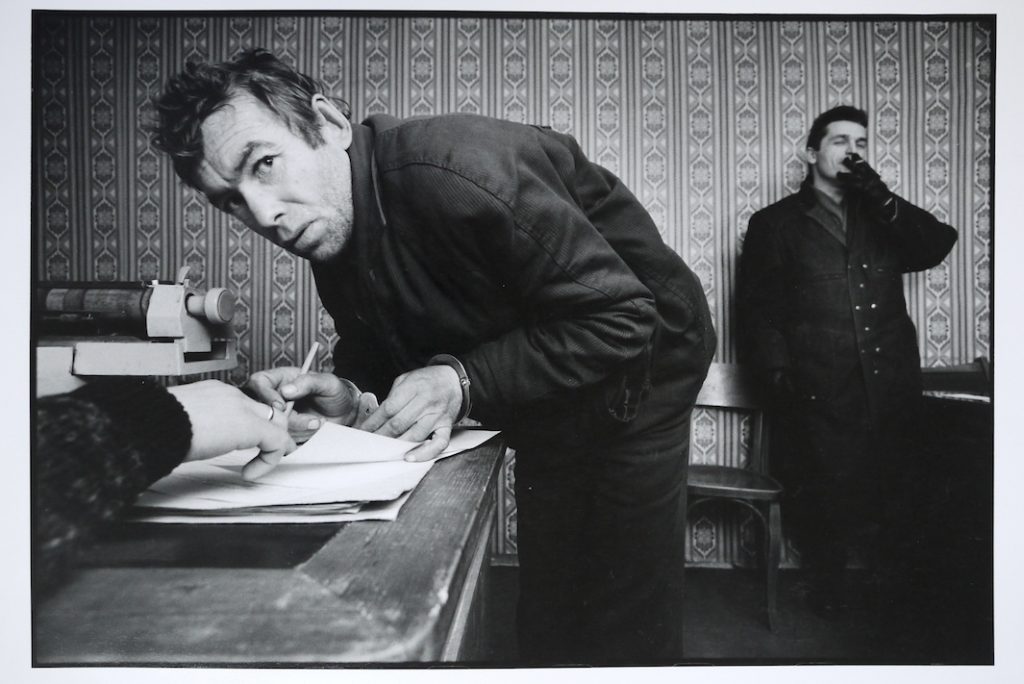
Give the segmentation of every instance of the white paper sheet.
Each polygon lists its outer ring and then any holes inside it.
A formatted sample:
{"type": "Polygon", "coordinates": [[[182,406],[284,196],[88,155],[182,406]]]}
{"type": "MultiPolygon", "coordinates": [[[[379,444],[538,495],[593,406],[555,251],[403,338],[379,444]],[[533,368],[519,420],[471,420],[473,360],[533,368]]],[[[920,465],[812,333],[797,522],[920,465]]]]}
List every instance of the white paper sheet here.
{"type": "MultiPolygon", "coordinates": [[[[407,452],[416,446],[416,444],[329,423],[322,426],[308,441],[287,457],[288,462],[317,463],[362,463],[392,461],[400,461],[407,452]]],[[[455,428],[452,434],[449,445],[437,458],[443,458],[478,446],[498,432],[493,431],[455,428]]]]}
{"type": "Polygon", "coordinates": [[[325,513],[308,511],[312,506],[300,510],[266,511],[249,514],[197,514],[163,513],[161,509],[152,508],[136,509],[135,513],[129,520],[139,522],[201,524],[206,523],[231,524],[292,523],[319,523],[350,522],[367,520],[384,521],[395,521],[401,508],[413,492],[409,491],[394,500],[355,505],[355,510],[348,512],[325,513]]]}
{"type": "MultiPolygon", "coordinates": [[[[409,443],[328,423],[302,446],[283,460],[275,469],[254,483],[241,478],[241,467],[256,455],[256,450],[237,451],[210,460],[184,463],[141,495],[136,502],[136,519],[170,522],[324,522],[333,520],[372,519],[357,516],[375,515],[374,519],[393,519],[404,500],[403,495],[415,487],[436,461],[411,463],[401,459],[413,445],[409,443]],[[399,502],[393,512],[379,505],[364,506],[358,511],[324,512],[323,508],[284,510],[284,506],[333,504],[341,502],[399,502]],[[278,506],[275,510],[258,510],[278,506]]],[[[455,429],[449,448],[438,459],[476,447],[498,433],[494,431],[455,429]]]]}

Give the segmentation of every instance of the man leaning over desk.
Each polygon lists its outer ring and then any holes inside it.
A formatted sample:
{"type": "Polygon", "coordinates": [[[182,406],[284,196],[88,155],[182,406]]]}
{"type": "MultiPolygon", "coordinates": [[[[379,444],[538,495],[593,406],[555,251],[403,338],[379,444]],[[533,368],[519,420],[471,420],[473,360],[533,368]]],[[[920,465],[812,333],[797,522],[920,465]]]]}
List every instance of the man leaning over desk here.
{"type": "Polygon", "coordinates": [[[681,614],[689,415],[717,342],[699,280],[663,241],[648,213],[617,177],[587,159],[573,138],[546,129],[464,114],[405,120],[378,114],[354,125],[311,78],[294,71],[268,52],[256,48],[222,64],[188,64],[159,97],[156,144],[171,156],[178,176],[261,236],[311,262],[321,300],[334,319],[339,339],[334,354],[335,376],[280,368],[253,374],[249,388],[267,403],[298,399],[290,426],[295,434],[352,409],[361,390],[385,397],[363,429],[422,443],[406,458],[431,459],[447,445],[453,424],[468,414],[503,431],[515,449],[521,591],[519,614],[520,652],[525,661],[549,663],[669,662],[681,657],[681,614]]]}

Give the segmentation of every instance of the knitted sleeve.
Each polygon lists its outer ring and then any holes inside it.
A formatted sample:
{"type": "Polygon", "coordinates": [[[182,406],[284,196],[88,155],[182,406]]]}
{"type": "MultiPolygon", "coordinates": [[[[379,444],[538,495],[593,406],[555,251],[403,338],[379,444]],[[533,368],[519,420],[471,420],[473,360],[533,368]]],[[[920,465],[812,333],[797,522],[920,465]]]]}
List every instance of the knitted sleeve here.
{"type": "Polygon", "coordinates": [[[35,447],[33,453],[33,524],[34,584],[42,592],[54,585],[74,561],[78,549],[87,541],[99,523],[111,520],[143,490],[183,461],[191,443],[191,427],[183,406],[155,381],[131,378],[100,378],[69,394],[43,398],[35,402],[35,447]]]}

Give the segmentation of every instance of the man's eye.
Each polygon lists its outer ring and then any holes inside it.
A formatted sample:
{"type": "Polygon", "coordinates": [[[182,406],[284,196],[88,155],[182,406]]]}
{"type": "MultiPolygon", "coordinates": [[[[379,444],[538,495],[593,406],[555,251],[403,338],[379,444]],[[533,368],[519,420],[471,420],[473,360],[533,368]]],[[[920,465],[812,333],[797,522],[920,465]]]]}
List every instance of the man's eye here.
{"type": "Polygon", "coordinates": [[[215,203],[216,208],[222,212],[229,214],[234,214],[241,205],[241,198],[237,195],[229,195],[215,203]]]}
{"type": "Polygon", "coordinates": [[[266,156],[259,159],[256,163],[255,168],[256,172],[264,171],[272,167],[275,159],[271,156],[266,156]]]}

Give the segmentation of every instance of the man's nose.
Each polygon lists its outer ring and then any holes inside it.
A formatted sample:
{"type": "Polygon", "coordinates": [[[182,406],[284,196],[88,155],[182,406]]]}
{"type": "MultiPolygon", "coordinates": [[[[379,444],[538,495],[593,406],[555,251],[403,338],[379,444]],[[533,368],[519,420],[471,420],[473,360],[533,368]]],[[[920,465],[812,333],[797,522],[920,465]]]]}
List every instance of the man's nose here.
{"type": "Polygon", "coordinates": [[[251,215],[259,227],[265,230],[278,230],[283,227],[284,209],[284,204],[268,193],[257,190],[243,191],[242,193],[251,215]]]}

